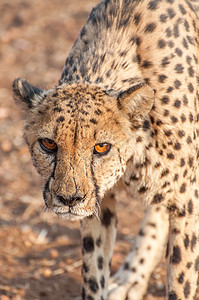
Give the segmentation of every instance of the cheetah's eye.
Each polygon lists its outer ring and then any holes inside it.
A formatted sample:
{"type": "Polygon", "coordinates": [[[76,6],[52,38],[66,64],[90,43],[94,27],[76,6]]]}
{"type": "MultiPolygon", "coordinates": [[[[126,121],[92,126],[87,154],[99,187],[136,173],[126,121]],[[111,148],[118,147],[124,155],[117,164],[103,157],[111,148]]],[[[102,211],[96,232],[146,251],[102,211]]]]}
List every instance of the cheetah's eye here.
{"type": "Polygon", "coordinates": [[[40,138],[39,143],[42,149],[48,153],[53,153],[57,152],[57,145],[54,141],[50,139],[44,138],[45,139],[41,139],[40,138]]]}
{"type": "Polygon", "coordinates": [[[94,154],[103,155],[107,154],[110,150],[111,148],[111,144],[105,143],[99,143],[101,144],[96,144],[94,147],[94,154]]]}

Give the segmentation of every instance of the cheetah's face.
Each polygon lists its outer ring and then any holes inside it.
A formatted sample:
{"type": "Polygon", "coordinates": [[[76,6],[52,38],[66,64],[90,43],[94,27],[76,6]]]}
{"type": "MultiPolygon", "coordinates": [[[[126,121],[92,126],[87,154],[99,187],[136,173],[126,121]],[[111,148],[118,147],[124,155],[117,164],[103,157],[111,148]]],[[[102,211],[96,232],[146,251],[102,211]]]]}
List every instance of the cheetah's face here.
{"type": "Polygon", "coordinates": [[[14,96],[17,102],[25,108],[26,116],[26,123],[24,135],[30,150],[34,164],[42,178],[43,186],[43,194],[46,206],[56,213],[71,219],[76,219],[97,214],[99,204],[106,191],[113,187],[120,177],[124,174],[126,163],[133,154],[135,129],[142,116],[136,108],[135,103],[139,106],[142,101],[142,115],[151,109],[153,94],[150,88],[142,84],[130,91],[122,93],[118,96],[108,93],[97,87],[76,84],[68,85],[63,85],[53,90],[43,92],[30,85],[24,80],[19,79],[14,82],[14,96]],[[136,126],[132,127],[132,119],[136,126]]]}

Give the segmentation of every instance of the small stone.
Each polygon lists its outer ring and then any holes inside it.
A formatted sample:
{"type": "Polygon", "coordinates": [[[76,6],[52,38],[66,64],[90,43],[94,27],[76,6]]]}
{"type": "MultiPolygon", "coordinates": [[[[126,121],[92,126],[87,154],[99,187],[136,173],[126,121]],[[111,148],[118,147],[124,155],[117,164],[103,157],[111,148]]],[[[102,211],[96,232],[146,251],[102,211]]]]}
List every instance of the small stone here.
{"type": "Polygon", "coordinates": [[[51,259],[52,258],[57,258],[59,256],[59,252],[55,249],[52,249],[50,252],[51,259]]]}
{"type": "Polygon", "coordinates": [[[8,152],[12,149],[12,145],[11,142],[5,140],[5,142],[4,140],[1,144],[1,148],[4,152],[8,152]]]}
{"type": "Polygon", "coordinates": [[[52,274],[52,270],[49,268],[45,268],[43,271],[43,275],[46,277],[50,277],[52,274]]]}
{"type": "Polygon", "coordinates": [[[30,248],[32,245],[32,244],[29,240],[25,240],[27,241],[24,241],[24,245],[26,248],[30,248]]]}

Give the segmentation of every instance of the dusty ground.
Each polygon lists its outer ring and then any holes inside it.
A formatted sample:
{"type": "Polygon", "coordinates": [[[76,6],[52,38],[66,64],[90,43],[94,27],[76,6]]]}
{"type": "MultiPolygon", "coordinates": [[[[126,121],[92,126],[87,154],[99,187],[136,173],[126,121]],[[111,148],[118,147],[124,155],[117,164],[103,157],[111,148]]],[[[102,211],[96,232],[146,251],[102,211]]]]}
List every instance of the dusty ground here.
{"type": "MultiPolygon", "coordinates": [[[[58,81],[66,56],[78,34],[96,0],[43,0],[0,0],[0,296],[0,300],[41,299],[65,299],[69,300],[77,299],[80,292],[81,251],[78,224],[70,223],[59,219],[49,213],[43,212],[43,203],[39,178],[32,166],[27,148],[23,140],[21,130],[23,125],[20,114],[13,103],[11,87],[13,79],[22,76],[37,86],[43,88],[53,87],[58,81]]],[[[138,230],[143,211],[142,205],[135,201],[130,204],[126,201],[125,194],[121,194],[122,200],[118,206],[119,212],[119,231],[113,259],[113,272],[118,268],[129,248],[130,236],[134,237],[138,230]]],[[[165,292],[164,279],[164,261],[156,269],[152,276],[145,300],[164,299],[165,292]]]]}

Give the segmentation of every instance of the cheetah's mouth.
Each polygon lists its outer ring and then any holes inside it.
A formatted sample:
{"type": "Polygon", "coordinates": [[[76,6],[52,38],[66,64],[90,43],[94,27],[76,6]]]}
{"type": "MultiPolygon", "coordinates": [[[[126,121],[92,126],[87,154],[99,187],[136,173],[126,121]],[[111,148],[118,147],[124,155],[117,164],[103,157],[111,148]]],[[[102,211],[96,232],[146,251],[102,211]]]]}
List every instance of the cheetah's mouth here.
{"type": "Polygon", "coordinates": [[[67,219],[68,220],[80,220],[84,218],[92,215],[94,213],[89,213],[85,210],[76,208],[74,207],[70,207],[70,206],[66,208],[54,206],[51,210],[51,211],[55,213],[58,217],[67,219]]]}

